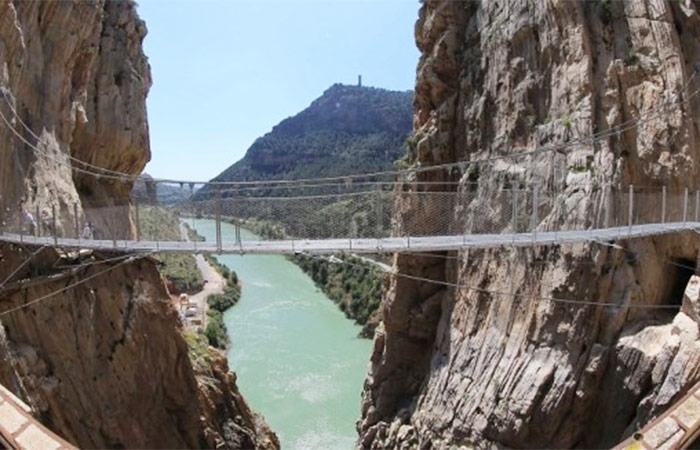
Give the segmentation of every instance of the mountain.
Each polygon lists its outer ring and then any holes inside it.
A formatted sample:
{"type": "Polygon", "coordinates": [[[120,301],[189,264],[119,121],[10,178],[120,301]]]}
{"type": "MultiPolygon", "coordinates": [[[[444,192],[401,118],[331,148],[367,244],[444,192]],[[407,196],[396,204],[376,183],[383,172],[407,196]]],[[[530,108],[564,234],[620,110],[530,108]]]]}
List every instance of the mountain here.
{"type": "Polygon", "coordinates": [[[334,84],[308,107],[296,115],[282,121],[268,133],[257,139],[247,151],[245,156],[211,181],[239,181],[310,178],[343,175],[388,169],[392,167],[394,161],[403,156],[405,140],[412,128],[412,105],[413,95],[411,91],[400,92],[368,87],[334,84]]]}

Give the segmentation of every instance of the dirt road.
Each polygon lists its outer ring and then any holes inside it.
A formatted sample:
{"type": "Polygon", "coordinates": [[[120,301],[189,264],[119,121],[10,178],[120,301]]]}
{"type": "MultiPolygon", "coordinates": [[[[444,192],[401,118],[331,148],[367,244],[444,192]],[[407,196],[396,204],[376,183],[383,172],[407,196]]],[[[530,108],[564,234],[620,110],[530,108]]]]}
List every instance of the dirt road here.
{"type": "MultiPolygon", "coordinates": [[[[202,320],[202,328],[206,327],[208,305],[206,300],[209,295],[223,293],[226,283],[225,279],[221,276],[211,264],[209,264],[201,254],[194,255],[196,264],[200,271],[205,282],[204,287],[199,293],[189,296],[189,304],[197,306],[197,314],[202,320]]],[[[188,241],[189,238],[186,227],[180,222],[180,229],[183,240],[188,241]]],[[[189,320],[187,320],[187,326],[190,326],[189,320]]]]}

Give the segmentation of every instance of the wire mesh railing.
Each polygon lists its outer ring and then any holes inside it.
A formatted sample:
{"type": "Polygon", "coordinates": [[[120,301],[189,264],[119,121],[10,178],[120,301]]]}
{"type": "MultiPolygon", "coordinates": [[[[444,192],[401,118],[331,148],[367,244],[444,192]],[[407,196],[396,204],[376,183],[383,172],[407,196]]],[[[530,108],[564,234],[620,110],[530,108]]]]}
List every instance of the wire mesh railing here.
{"type": "MultiPolygon", "coordinates": [[[[115,247],[127,246],[126,242],[178,242],[186,238],[174,223],[183,220],[196,228],[198,223],[209,222],[215,224],[217,248],[225,242],[301,240],[374,239],[531,233],[535,241],[537,233],[629,227],[634,225],[697,222],[700,217],[700,191],[683,188],[671,190],[664,187],[623,187],[583,185],[565,192],[537,187],[527,188],[497,188],[481,184],[392,185],[388,183],[332,186],[314,192],[302,191],[300,195],[282,195],[274,191],[215,190],[204,192],[183,190],[177,201],[164,202],[155,195],[150,198],[136,198],[124,205],[55,205],[33,209],[21,204],[13,210],[4,211],[0,232],[16,236],[46,238],[57,246],[62,238],[80,242],[94,240],[112,241],[115,247]],[[231,231],[222,232],[222,227],[231,227],[231,231]]],[[[164,186],[164,191],[175,197],[173,186],[164,186]]]]}

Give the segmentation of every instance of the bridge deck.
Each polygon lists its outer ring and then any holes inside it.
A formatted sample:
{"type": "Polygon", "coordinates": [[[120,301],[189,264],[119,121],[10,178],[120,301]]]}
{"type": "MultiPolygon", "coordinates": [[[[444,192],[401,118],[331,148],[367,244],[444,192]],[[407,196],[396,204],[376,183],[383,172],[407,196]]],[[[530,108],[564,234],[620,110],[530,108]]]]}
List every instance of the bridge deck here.
{"type": "Polygon", "coordinates": [[[7,233],[0,234],[0,239],[7,242],[54,246],[69,248],[81,248],[133,252],[186,253],[210,252],[264,254],[292,254],[302,252],[317,254],[326,254],[348,252],[359,253],[442,251],[462,249],[480,249],[498,247],[545,245],[594,241],[609,241],[700,229],[700,222],[675,222],[673,223],[659,223],[585,230],[547,231],[532,233],[479,234],[438,236],[398,237],[374,239],[370,238],[318,239],[223,242],[220,249],[214,242],[159,241],[106,240],[82,240],[71,238],[39,237],[7,233]]]}

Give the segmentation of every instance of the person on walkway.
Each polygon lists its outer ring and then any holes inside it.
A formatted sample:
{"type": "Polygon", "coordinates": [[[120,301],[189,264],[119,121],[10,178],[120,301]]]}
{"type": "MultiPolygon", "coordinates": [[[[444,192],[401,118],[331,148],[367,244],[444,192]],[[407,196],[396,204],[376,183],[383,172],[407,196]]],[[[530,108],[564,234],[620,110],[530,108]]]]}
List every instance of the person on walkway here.
{"type": "Polygon", "coordinates": [[[37,235],[38,231],[38,226],[36,221],[34,217],[29,211],[25,209],[23,212],[26,223],[27,222],[29,229],[29,234],[32,235],[37,235]]]}
{"type": "Polygon", "coordinates": [[[92,225],[90,221],[87,221],[84,226],[81,235],[82,238],[88,240],[92,240],[94,237],[94,230],[92,225]]]}

